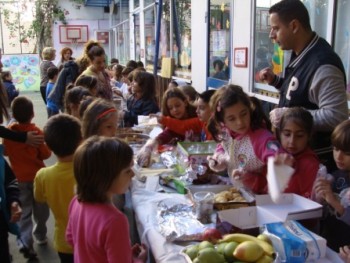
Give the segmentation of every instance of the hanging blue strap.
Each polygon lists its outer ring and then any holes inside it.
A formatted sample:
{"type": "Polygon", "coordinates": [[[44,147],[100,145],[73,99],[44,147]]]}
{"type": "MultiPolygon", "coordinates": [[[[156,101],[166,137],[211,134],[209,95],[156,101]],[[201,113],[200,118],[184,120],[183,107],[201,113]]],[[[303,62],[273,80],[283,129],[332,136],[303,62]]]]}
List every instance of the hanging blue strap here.
{"type": "Polygon", "coordinates": [[[17,224],[15,223],[11,223],[10,220],[10,215],[8,209],[6,200],[5,183],[5,161],[3,155],[3,145],[0,145],[0,212],[2,212],[3,213],[9,228],[9,232],[17,236],[18,238],[20,235],[19,228],[17,224]]]}

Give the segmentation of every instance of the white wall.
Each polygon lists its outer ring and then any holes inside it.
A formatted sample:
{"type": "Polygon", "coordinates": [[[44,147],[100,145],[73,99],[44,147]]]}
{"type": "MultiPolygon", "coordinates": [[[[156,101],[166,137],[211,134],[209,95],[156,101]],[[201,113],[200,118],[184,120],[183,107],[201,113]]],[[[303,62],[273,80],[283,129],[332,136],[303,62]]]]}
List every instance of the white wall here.
{"type": "Polygon", "coordinates": [[[206,79],[207,57],[207,25],[205,19],[206,14],[207,10],[207,1],[202,0],[200,1],[196,0],[192,0],[191,3],[192,7],[191,8],[192,13],[191,16],[191,26],[192,30],[191,34],[191,45],[192,43],[191,52],[191,59],[192,63],[191,65],[192,85],[198,92],[202,92],[206,90],[206,79]]]}
{"type": "Polygon", "coordinates": [[[234,4],[233,17],[234,21],[233,26],[232,60],[231,58],[232,63],[231,67],[232,71],[231,83],[239,85],[247,92],[249,91],[250,79],[250,71],[252,66],[251,53],[253,46],[251,46],[253,35],[250,33],[253,32],[252,27],[252,20],[251,13],[253,1],[251,0],[234,0],[234,4]],[[248,54],[247,58],[248,62],[247,68],[234,67],[234,48],[238,47],[248,47],[248,54]]]}
{"type": "Polygon", "coordinates": [[[100,20],[108,20],[109,18],[109,13],[104,13],[104,11],[103,7],[91,7],[82,5],[78,5],[68,0],[59,0],[59,5],[65,12],[65,10],[69,12],[66,15],[67,20],[76,20],[74,19],[83,20],[89,20],[93,19],[100,20]],[[80,6],[79,8],[77,7],[80,6]]]}
{"type": "MultiPolygon", "coordinates": [[[[79,9],[75,7],[78,5],[67,0],[60,0],[59,3],[62,9],[67,11],[66,16],[67,25],[87,25],[88,29],[89,39],[96,39],[96,30],[109,30],[109,14],[104,12],[103,7],[86,7],[81,5],[79,9]]],[[[57,20],[53,26],[53,41],[54,47],[57,51],[56,60],[56,65],[60,58],[59,51],[64,47],[70,47],[73,51],[73,57],[78,58],[82,53],[84,44],[80,44],[80,43],[76,45],[72,44],[61,44],[59,40],[59,26],[63,24],[57,20]]],[[[104,45],[105,51],[109,59],[110,57],[109,52],[109,48],[108,44],[104,45]]]]}

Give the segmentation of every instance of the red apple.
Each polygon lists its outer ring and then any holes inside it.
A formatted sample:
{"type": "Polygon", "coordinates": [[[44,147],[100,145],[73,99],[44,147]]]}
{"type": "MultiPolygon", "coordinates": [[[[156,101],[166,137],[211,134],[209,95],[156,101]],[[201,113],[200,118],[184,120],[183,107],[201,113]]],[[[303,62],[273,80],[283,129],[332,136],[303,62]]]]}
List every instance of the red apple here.
{"type": "Polygon", "coordinates": [[[220,231],[214,228],[208,228],[210,229],[206,229],[202,235],[202,239],[210,242],[215,244],[217,241],[218,240],[222,238],[222,235],[220,231]]]}

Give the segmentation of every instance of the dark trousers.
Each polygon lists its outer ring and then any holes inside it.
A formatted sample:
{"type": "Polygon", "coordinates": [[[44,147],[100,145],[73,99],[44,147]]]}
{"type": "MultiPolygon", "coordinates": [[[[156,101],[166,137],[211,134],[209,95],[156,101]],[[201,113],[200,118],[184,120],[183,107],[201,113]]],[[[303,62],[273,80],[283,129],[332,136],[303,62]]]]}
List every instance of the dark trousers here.
{"type": "Polygon", "coordinates": [[[58,257],[59,255],[60,261],[62,263],[74,263],[74,255],[72,254],[58,252],[58,257]]]}
{"type": "Polygon", "coordinates": [[[43,99],[45,103],[45,106],[47,104],[46,97],[46,86],[40,86],[40,92],[43,99]]]}
{"type": "Polygon", "coordinates": [[[10,263],[11,261],[11,257],[9,252],[8,233],[8,228],[7,223],[4,216],[2,211],[0,209],[0,258],[1,260],[0,261],[4,263],[10,263]]]}

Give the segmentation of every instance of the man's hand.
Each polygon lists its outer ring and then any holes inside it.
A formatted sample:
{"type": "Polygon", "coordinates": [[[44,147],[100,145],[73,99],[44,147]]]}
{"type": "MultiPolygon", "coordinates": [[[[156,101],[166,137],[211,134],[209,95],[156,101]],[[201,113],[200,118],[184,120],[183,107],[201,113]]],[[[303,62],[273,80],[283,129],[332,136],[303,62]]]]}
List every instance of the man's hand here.
{"type": "Polygon", "coordinates": [[[268,67],[269,68],[266,68],[262,69],[259,73],[259,77],[260,81],[264,82],[268,84],[272,83],[273,82],[275,78],[275,74],[273,73],[272,69],[268,67]]]}

